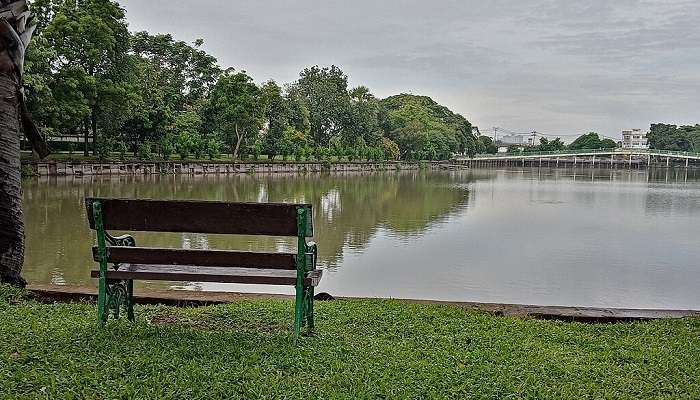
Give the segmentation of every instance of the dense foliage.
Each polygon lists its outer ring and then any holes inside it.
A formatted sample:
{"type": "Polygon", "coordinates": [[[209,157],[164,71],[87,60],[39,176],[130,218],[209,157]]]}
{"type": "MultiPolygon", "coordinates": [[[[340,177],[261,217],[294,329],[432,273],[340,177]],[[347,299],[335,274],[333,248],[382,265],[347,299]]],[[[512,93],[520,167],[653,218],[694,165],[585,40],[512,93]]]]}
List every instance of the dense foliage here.
{"type": "Polygon", "coordinates": [[[651,148],[667,150],[700,152],[700,123],[693,126],[679,126],[659,123],[651,125],[650,131],[647,136],[649,144],[651,148]]]}
{"type": "Polygon", "coordinates": [[[594,132],[590,132],[579,137],[567,147],[572,150],[587,149],[611,149],[617,147],[617,143],[611,139],[600,139],[599,135],[594,132]]]}
{"type": "Polygon", "coordinates": [[[527,148],[525,148],[525,152],[542,152],[561,151],[566,149],[567,147],[560,138],[556,138],[552,140],[547,139],[549,138],[542,137],[540,140],[540,144],[536,146],[532,146],[527,148]]]}
{"type": "Polygon", "coordinates": [[[438,104],[428,96],[419,96],[408,94],[400,94],[383,99],[380,103],[385,114],[382,124],[387,137],[398,144],[402,158],[417,159],[444,159],[455,153],[464,153],[473,154],[478,150],[476,138],[472,134],[472,126],[463,116],[453,113],[447,108],[438,104]]]}
{"type": "Polygon", "coordinates": [[[586,150],[609,149],[613,149],[617,147],[617,143],[613,140],[607,138],[601,139],[597,133],[593,132],[588,133],[580,136],[567,146],[560,138],[550,139],[542,136],[538,145],[526,147],[514,145],[508,146],[508,153],[512,153],[516,154],[522,152],[528,153],[551,152],[568,150],[586,150]]]}
{"type": "Polygon", "coordinates": [[[260,155],[324,159],[331,157],[353,159],[445,159],[456,153],[472,154],[479,151],[479,141],[471,134],[471,124],[464,118],[424,96],[401,95],[379,100],[364,86],[349,88],[347,75],[337,66],[324,67],[314,66],[302,70],[297,81],[281,86],[272,80],[259,85],[244,71],[222,70],[214,57],[202,50],[202,39],[190,44],[176,40],[169,34],[152,35],[146,32],[129,33],[124,9],[112,0],[35,0],[31,6],[39,21],[34,41],[27,55],[26,82],[30,108],[43,133],[49,136],[67,135],[80,136],[85,156],[90,149],[97,157],[126,156],[127,151],[140,158],[217,157],[223,150],[235,157],[260,155]]]}

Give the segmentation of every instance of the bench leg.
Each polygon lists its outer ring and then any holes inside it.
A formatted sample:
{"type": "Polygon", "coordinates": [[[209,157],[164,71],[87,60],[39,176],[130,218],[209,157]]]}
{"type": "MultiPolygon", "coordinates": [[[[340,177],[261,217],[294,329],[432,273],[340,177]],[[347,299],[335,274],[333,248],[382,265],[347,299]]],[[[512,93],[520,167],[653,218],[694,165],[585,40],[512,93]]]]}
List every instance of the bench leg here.
{"type": "Polygon", "coordinates": [[[131,294],[133,291],[133,284],[131,280],[116,280],[110,279],[106,281],[104,315],[103,319],[106,323],[111,313],[114,319],[119,319],[122,307],[124,307],[127,312],[127,316],[129,317],[133,316],[133,311],[130,307],[131,300],[131,294]]]}
{"type": "Polygon", "coordinates": [[[299,337],[301,329],[303,318],[304,300],[304,288],[300,285],[296,285],[295,308],[294,334],[294,342],[296,343],[299,337]]]}
{"type": "Polygon", "coordinates": [[[127,309],[127,317],[129,321],[135,321],[134,310],[134,297],[133,280],[128,280],[127,283],[127,301],[126,305],[127,309]]]}
{"type": "Polygon", "coordinates": [[[314,311],[313,307],[314,297],[314,288],[315,287],[311,286],[306,289],[306,320],[309,334],[313,333],[315,327],[314,324],[314,311]]]}
{"type": "Polygon", "coordinates": [[[106,287],[107,285],[105,276],[100,276],[98,283],[98,296],[97,313],[98,325],[103,327],[106,322],[108,316],[107,303],[107,298],[106,287]]]}

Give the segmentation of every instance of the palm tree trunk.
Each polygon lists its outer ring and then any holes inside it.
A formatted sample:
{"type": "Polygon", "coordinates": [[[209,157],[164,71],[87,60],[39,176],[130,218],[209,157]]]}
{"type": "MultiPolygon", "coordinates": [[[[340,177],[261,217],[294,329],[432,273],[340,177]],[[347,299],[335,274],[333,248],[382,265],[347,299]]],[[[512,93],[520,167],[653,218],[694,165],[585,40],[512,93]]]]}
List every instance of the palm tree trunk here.
{"type": "MultiPolygon", "coordinates": [[[[24,126],[24,133],[33,138],[32,142],[43,142],[25,107],[20,112],[20,105],[22,101],[22,74],[25,50],[29,42],[35,26],[25,0],[0,0],[0,281],[21,286],[27,284],[20,275],[24,260],[24,225],[22,215],[21,195],[20,134],[20,121],[24,126]]],[[[48,149],[40,149],[35,146],[35,150],[44,156],[48,149]]]]}
{"type": "Polygon", "coordinates": [[[24,225],[22,215],[21,197],[20,142],[18,105],[18,83],[14,78],[4,74],[0,74],[0,228],[0,282],[24,286],[26,283],[20,275],[24,259],[24,225]]]}

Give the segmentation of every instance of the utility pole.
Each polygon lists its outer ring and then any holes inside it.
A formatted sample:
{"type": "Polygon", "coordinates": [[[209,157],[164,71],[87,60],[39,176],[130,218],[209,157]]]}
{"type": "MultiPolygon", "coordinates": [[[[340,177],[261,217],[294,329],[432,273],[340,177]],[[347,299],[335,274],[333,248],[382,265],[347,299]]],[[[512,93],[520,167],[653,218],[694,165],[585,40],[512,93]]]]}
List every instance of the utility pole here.
{"type": "Polygon", "coordinates": [[[496,144],[497,140],[497,132],[498,128],[497,127],[493,127],[494,133],[494,144],[496,144]]]}

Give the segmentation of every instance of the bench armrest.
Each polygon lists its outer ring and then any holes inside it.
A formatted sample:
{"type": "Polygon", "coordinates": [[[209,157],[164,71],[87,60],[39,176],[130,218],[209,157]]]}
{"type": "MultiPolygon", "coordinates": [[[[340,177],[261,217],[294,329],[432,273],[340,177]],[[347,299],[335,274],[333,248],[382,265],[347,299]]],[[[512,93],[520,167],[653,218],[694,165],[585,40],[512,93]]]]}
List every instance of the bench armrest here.
{"type": "Polygon", "coordinates": [[[310,271],[316,270],[317,260],[318,251],[316,242],[311,241],[306,244],[306,253],[311,256],[311,263],[307,263],[307,269],[310,271]]]}
{"type": "Polygon", "coordinates": [[[109,245],[114,246],[128,246],[135,247],[135,242],[134,238],[130,235],[126,234],[119,236],[112,236],[107,232],[105,232],[105,239],[109,245]]]}

